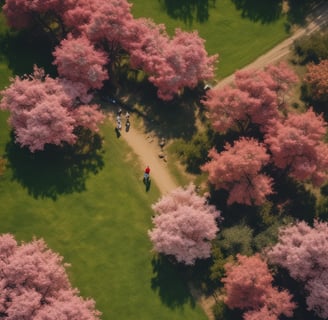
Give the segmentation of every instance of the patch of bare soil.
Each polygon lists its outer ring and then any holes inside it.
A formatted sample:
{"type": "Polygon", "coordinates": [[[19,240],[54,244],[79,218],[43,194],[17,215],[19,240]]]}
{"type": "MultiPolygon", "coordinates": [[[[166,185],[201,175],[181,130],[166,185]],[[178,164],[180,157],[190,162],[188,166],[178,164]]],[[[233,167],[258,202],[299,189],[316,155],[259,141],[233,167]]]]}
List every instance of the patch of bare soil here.
{"type": "MultiPolygon", "coordinates": [[[[124,115],[126,111],[123,109],[122,118],[122,128],[119,139],[124,139],[138,157],[144,167],[141,170],[148,165],[151,169],[150,176],[160,190],[161,194],[166,194],[179,186],[171,175],[167,167],[167,162],[164,150],[160,147],[160,142],[154,133],[145,133],[138,129],[133,127],[133,120],[130,120],[132,124],[129,131],[125,131],[125,125],[124,115]]],[[[116,108],[112,106],[108,116],[114,124],[115,121],[116,113],[116,108]]],[[[141,172],[140,179],[142,179],[142,170],[141,172]]]]}
{"type": "Polygon", "coordinates": [[[212,309],[216,302],[213,296],[205,296],[201,291],[196,289],[191,282],[190,284],[189,282],[189,288],[190,292],[193,297],[202,308],[204,311],[209,320],[215,320],[215,318],[213,314],[212,309]]]}

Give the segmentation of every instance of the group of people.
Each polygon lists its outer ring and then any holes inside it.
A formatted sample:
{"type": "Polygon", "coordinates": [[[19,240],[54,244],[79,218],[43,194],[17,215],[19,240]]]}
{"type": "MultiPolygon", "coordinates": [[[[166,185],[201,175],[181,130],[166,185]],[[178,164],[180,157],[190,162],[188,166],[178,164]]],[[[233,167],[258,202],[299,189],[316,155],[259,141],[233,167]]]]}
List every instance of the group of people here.
{"type": "MultiPolygon", "coordinates": [[[[117,113],[116,122],[116,129],[119,131],[121,131],[122,127],[122,123],[121,119],[122,113],[122,109],[120,108],[117,113]]],[[[126,123],[125,121],[125,126],[126,132],[128,132],[130,128],[130,115],[128,111],[127,111],[125,115],[126,123]]]]}
{"type": "MultiPolygon", "coordinates": [[[[123,109],[119,108],[117,113],[116,120],[116,129],[118,136],[119,134],[119,133],[122,129],[122,119],[121,121],[122,114],[122,110],[123,109]]],[[[143,179],[145,184],[149,187],[150,185],[150,168],[151,167],[147,166],[144,171],[144,174],[143,179]]],[[[126,111],[125,118],[125,124],[126,132],[128,132],[130,128],[130,115],[128,111],[126,111]]]]}

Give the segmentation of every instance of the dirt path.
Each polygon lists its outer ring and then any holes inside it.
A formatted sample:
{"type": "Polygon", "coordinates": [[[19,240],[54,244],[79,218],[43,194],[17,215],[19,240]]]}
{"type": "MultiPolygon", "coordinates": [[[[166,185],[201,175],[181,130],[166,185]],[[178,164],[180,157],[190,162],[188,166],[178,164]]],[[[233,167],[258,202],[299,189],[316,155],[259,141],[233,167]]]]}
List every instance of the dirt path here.
{"type": "MultiPolygon", "coordinates": [[[[163,159],[159,158],[160,149],[157,138],[154,134],[145,133],[132,127],[129,132],[125,132],[122,129],[122,136],[140,159],[143,165],[144,166],[149,165],[151,169],[151,177],[160,190],[163,195],[179,186],[171,175],[167,167],[167,163],[163,159]]],[[[328,1],[315,10],[309,17],[307,26],[298,30],[290,37],[245,67],[244,69],[259,69],[269,64],[274,63],[290,54],[290,47],[294,40],[304,35],[309,34],[325,26],[328,26],[328,1]]],[[[220,81],[216,86],[221,87],[232,82],[234,76],[232,75],[220,81]]]]}
{"type": "Polygon", "coordinates": [[[165,194],[170,191],[178,187],[178,186],[169,172],[167,164],[163,159],[159,157],[160,149],[157,137],[153,134],[145,134],[134,128],[130,128],[129,132],[122,132],[122,136],[124,139],[139,157],[144,167],[147,165],[149,165],[151,169],[150,177],[154,181],[161,192],[161,194],[165,194]]]}
{"type": "MultiPolygon", "coordinates": [[[[159,157],[161,150],[158,139],[154,133],[145,133],[137,129],[132,126],[127,133],[124,129],[124,122],[125,124],[124,116],[125,110],[123,110],[123,127],[121,131],[120,139],[124,139],[132,149],[138,157],[142,164],[144,169],[148,164],[151,170],[150,175],[152,180],[160,190],[161,194],[165,194],[174,189],[179,187],[170,173],[167,167],[167,163],[164,159],[159,157]]],[[[110,119],[114,122],[115,107],[113,107],[109,115],[110,119]]],[[[133,120],[132,118],[131,122],[133,125],[133,120]]],[[[133,118],[133,114],[131,117],[133,118]]]]}
{"type": "MultiPolygon", "coordinates": [[[[298,29],[293,35],[282,42],[276,46],[266,53],[261,56],[251,63],[242,69],[260,69],[270,64],[272,64],[282,59],[288,55],[291,50],[290,48],[293,43],[293,41],[305,35],[309,35],[315,31],[328,26],[328,1],[315,10],[307,19],[308,23],[306,27],[298,29]]],[[[233,82],[234,78],[233,74],[219,81],[216,87],[222,87],[233,82]]]]}
{"type": "MultiPolygon", "coordinates": [[[[167,167],[167,163],[159,157],[160,150],[157,137],[151,133],[144,133],[143,131],[135,129],[132,125],[129,132],[122,130],[122,134],[121,138],[125,140],[139,158],[143,166],[149,165],[151,169],[151,177],[163,195],[178,187],[177,183],[171,175],[167,167]]],[[[328,25],[328,3],[325,4],[319,8],[309,17],[308,27],[299,29],[290,37],[250,64],[245,67],[245,69],[259,69],[264,67],[269,64],[274,63],[290,54],[290,46],[294,40],[306,34],[309,34],[323,27],[328,25]]],[[[213,297],[204,298],[204,297],[192,287],[191,292],[195,299],[199,303],[210,320],[214,318],[211,309],[215,302],[213,297]]],[[[220,81],[216,86],[221,87],[230,83],[234,80],[232,75],[220,81]]],[[[113,111],[111,117],[113,122],[113,111]]]]}

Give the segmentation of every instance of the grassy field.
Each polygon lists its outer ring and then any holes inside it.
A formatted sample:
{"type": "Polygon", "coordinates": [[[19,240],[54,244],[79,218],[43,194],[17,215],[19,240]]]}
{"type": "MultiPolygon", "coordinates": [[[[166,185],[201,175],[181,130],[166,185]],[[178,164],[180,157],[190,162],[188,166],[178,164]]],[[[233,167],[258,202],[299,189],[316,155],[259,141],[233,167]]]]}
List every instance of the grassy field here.
{"type": "MultiPolygon", "coordinates": [[[[195,303],[190,294],[183,274],[165,261],[156,260],[151,251],[151,245],[146,232],[151,226],[151,217],[153,213],[150,207],[159,197],[159,192],[154,184],[147,193],[141,180],[142,172],[131,151],[122,140],[118,140],[110,123],[105,123],[101,131],[104,141],[103,147],[99,149],[99,139],[95,139],[93,145],[82,145],[79,150],[89,150],[88,154],[78,154],[68,150],[62,153],[57,150],[48,150],[47,152],[33,155],[17,147],[13,142],[7,122],[8,113],[0,111],[0,155],[8,160],[8,166],[4,175],[0,177],[0,214],[1,220],[0,233],[13,233],[18,241],[29,241],[35,236],[44,238],[50,248],[64,256],[64,260],[72,265],[68,270],[72,284],[80,290],[82,296],[95,298],[97,308],[103,313],[102,320],[117,319],[206,319],[204,313],[195,303]]],[[[9,77],[15,74],[29,73],[34,63],[43,66],[49,65],[49,55],[44,48],[27,46],[23,35],[9,37],[1,13],[0,15],[0,89],[9,84],[9,77]]]]}
{"type": "Polygon", "coordinates": [[[9,67],[7,58],[4,51],[5,43],[5,36],[7,28],[6,29],[5,23],[5,19],[0,10],[0,43],[1,47],[0,54],[0,90],[5,87],[8,83],[9,77],[13,76],[12,75],[12,71],[9,67]]]}
{"type": "Polygon", "coordinates": [[[219,53],[219,61],[217,72],[217,78],[223,78],[231,74],[236,70],[246,65],[268,50],[288,36],[286,31],[287,17],[281,14],[280,2],[274,1],[268,1],[262,2],[258,1],[204,0],[132,0],[133,5],[132,10],[135,17],[150,17],[156,22],[165,24],[171,35],[176,27],[186,30],[198,30],[200,36],[206,40],[206,47],[210,55],[219,53]]]}
{"type": "Polygon", "coordinates": [[[69,272],[73,285],[79,288],[83,297],[91,296],[96,300],[98,309],[103,312],[102,320],[117,319],[206,319],[190,295],[182,275],[167,263],[154,260],[147,232],[151,225],[151,212],[150,205],[158,199],[159,193],[154,184],[147,193],[141,178],[140,167],[124,142],[116,138],[114,131],[108,122],[101,131],[105,138],[103,148],[82,157],[75,156],[71,158],[67,152],[65,161],[54,153],[32,156],[14,146],[10,139],[6,124],[6,113],[0,112],[0,154],[5,154],[11,166],[0,179],[0,210],[1,218],[0,233],[12,232],[18,240],[30,241],[33,236],[44,238],[52,249],[64,256],[65,261],[72,264],[69,272]]]}
{"type": "MultiPolygon", "coordinates": [[[[1,218],[0,233],[11,232],[19,240],[30,241],[33,236],[42,237],[53,250],[64,256],[65,261],[72,264],[69,273],[73,285],[79,288],[83,297],[91,296],[96,300],[98,309],[104,313],[102,319],[166,319],[207,319],[193,300],[186,285],[185,274],[164,261],[154,260],[147,232],[151,225],[151,204],[158,199],[159,193],[154,184],[148,193],[141,181],[140,166],[134,160],[134,156],[124,142],[116,138],[112,126],[107,122],[103,127],[101,133],[104,138],[103,148],[91,148],[87,156],[66,151],[65,156],[53,150],[33,156],[14,146],[6,121],[8,114],[0,111],[0,156],[5,156],[8,160],[9,167],[0,179],[0,212],[1,218]]],[[[241,10],[236,9],[240,4],[225,0],[213,2],[190,0],[133,0],[133,11],[136,16],[152,17],[156,22],[165,23],[171,34],[176,26],[188,30],[198,29],[201,36],[207,40],[206,45],[210,54],[220,53],[220,62],[217,75],[222,78],[251,61],[287,36],[285,29],[285,18],[275,14],[279,8],[271,10],[244,8],[245,18],[241,18],[241,10]]],[[[26,43],[23,34],[20,39],[8,37],[3,17],[0,13],[0,89],[8,84],[9,76],[30,72],[34,63],[43,66],[49,65],[49,53],[46,48],[26,43]]]]}

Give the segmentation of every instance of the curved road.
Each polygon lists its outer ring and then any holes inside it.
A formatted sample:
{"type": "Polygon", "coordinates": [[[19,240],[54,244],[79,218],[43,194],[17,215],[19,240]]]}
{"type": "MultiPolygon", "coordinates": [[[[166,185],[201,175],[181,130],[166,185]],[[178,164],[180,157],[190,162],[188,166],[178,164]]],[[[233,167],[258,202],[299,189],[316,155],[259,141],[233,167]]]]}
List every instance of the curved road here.
{"type": "MultiPolygon", "coordinates": [[[[167,167],[167,165],[163,160],[158,157],[160,150],[157,138],[155,137],[149,140],[149,135],[132,127],[128,133],[122,132],[122,137],[128,144],[139,158],[144,166],[149,165],[151,169],[151,176],[162,194],[164,194],[178,187],[167,167]]],[[[242,69],[259,69],[276,62],[289,54],[291,45],[294,40],[304,35],[310,34],[315,31],[328,25],[328,3],[326,2],[315,10],[311,16],[309,16],[307,26],[296,31],[292,36],[285,40],[257,59],[242,69]]],[[[213,319],[211,307],[215,302],[211,297],[207,299],[199,296],[193,292],[197,301],[200,303],[209,319],[213,319]]],[[[218,82],[217,87],[222,87],[232,82],[234,78],[234,74],[218,82]]]]}
{"type": "MultiPolygon", "coordinates": [[[[160,151],[157,139],[154,137],[152,142],[146,137],[150,135],[142,132],[132,127],[128,133],[123,132],[122,136],[134,151],[140,158],[143,166],[149,165],[151,169],[151,177],[158,187],[163,195],[164,194],[178,187],[170,173],[165,162],[157,156],[160,151]]],[[[327,2],[320,6],[309,16],[307,26],[299,29],[290,37],[279,44],[247,66],[243,69],[259,69],[264,67],[269,64],[274,63],[286,56],[290,51],[290,47],[294,40],[302,36],[313,32],[328,25],[328,2],[327,2]]],[[[221,87],[230,83],[233,81],[234,75],[232,75],[218,82],[217,87],[221,87]]]]}
{"type": "MultiPolygon", "coordinates": [[[[242,69],[260,69],[270,64],[272,64],[280,60],[289,54],[291,50],[291,46],[295,40],[305,35],[308,35],[320,29],[328,26],[328,2],[327,2],[315,9],[312,14],[308,18],[308,23],[306,27],[298,29],[293,35],[282,42],[264,54],[248,65],[242,69]]],[[[222,87],[233,82],[234,78],[233,74],[219,81],[215,87],[222,87]]]]}

